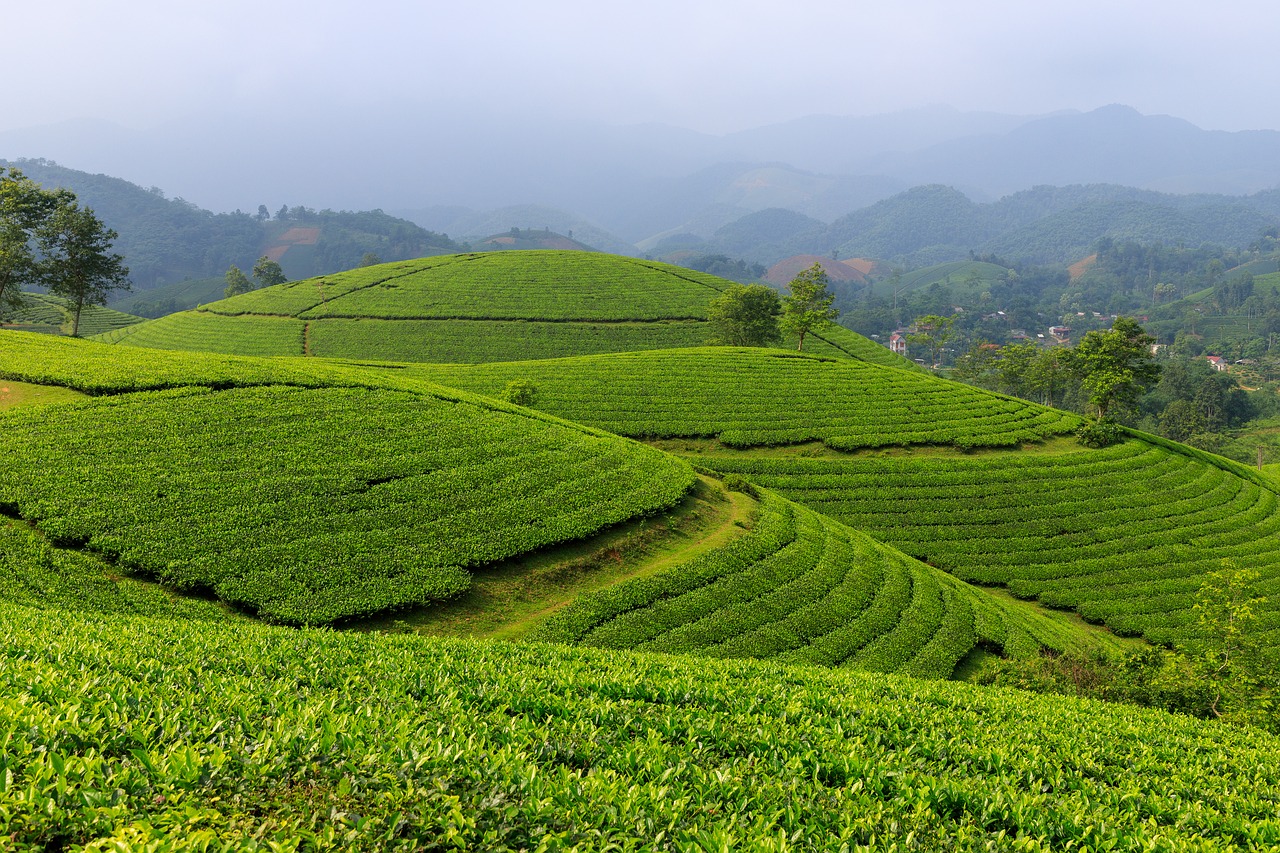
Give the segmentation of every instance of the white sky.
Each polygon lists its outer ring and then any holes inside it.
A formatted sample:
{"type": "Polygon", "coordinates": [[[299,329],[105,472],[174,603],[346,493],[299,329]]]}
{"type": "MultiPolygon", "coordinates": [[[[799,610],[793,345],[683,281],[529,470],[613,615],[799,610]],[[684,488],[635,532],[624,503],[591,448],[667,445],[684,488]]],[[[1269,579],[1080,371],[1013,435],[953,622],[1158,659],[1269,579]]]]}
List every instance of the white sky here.
{"type": "Polygon", "coordinates": [[[453,4],[399,0],[288,0],[43,0],[10,5],[0,18],[1,131],[79,118],[109,119],[137,129],[194,115],[314,114],[345,122],[391,110],[416,109],[443,122],[460,113],[527,112],[628,124],[655,121],[719,134],[812,114],[867,115],[928,105],[1029,114],[1123,103],[1147,114],[1174,114],[1209,130],[1280,129],[1280,14],[1274,0],[1140,0],[888,0],[760,2],[756,0],[656,0],[623,4],[597,0],[498,0],[453,4]]]}

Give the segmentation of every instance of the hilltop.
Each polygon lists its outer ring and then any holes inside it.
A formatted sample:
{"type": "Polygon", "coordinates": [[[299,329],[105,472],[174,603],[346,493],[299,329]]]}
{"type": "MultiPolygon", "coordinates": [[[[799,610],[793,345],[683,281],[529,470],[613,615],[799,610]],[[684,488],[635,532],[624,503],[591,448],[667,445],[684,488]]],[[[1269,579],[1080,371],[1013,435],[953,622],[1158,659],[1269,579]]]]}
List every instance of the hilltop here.
{"type": "MultiPolygon", "coordinates": [[[[706,345],[711,335],[706,322],[707,304],[732,282],[711,275],[658,262],[605,254],[567,251],[508,251],[452,255],[377,266],[271,287],[156,320],[101,338],[109,343],[170,349],[205,350],[254,355],[292,355],[413,362],[481,362],[706,345]]],[[[811,345],[815,352],[899,365],[907,363],[890,351],[838,326],[823,331],[811,345]]]]}

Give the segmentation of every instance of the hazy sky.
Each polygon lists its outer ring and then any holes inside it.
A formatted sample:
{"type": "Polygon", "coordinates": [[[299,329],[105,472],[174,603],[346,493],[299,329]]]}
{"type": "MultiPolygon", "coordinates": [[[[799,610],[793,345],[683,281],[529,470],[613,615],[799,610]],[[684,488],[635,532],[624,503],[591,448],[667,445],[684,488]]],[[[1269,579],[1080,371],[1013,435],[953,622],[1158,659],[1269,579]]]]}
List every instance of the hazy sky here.
{"type": "Polygon", "coordinates": [[[1029,114],[1123,103],[1147,114],[1174,114],[1209,130],[1280,129],[1280,18],[1273,0],[1140,0],[967,0],[903,0],[867,2],[666,0],[627,4],[581,0],[489,0],[482,2],[205,0],[46,0],[10,5],[4,12],[0,73],[6,81],[0,131],[78,118],[107,118],[136,129],[197,114],[317,113],[341,122],[389,109],[437,110],[442,120],[464,113],[529,111],[619,123],[660,122],[718,134],[816,113],[866,115],[928,105],[1029,114]]]}

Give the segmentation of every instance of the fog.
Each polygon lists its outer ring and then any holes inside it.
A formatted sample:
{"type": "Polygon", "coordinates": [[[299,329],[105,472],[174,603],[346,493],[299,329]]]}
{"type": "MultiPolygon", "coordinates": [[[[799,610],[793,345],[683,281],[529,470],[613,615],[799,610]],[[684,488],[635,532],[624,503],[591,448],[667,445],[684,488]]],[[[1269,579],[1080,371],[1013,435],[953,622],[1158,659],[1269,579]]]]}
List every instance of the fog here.
{"type": "MultiPolygon", "coordinates": [[[[632,153],[634,182],[703,168],[727,157],[773,153],[736,144],[734,133],[817,115],[862,117],[945,106],[955,111],[1029,117],[1123,103],[1147,115],[1171,114],[1209,130],[1280,129],[1280,100],[1275,93],[1280,20],[1264,2],[1046,2],[906,0],[896,3],[694,1],[615,5],[567,0],[448,5],[437,2],[261,2],[104,4],[93,0],[50,0],[6,9],[0,71],[9,82],[0,116],[0,157],[50,157],[71,167],[119,175],[218,210],[286,202],[353,207],[437,203],[481,205],[534,201],[554,203],[567,172],[585,181],[597,167],[615,175],[618,161],[591,162],[601,138],[632,153]],[[406,167],[399,178],[393,163],[432,160],[406,167]]],[[[818,157],[800,167],[824,169],[834,165],[818,157]]]]}

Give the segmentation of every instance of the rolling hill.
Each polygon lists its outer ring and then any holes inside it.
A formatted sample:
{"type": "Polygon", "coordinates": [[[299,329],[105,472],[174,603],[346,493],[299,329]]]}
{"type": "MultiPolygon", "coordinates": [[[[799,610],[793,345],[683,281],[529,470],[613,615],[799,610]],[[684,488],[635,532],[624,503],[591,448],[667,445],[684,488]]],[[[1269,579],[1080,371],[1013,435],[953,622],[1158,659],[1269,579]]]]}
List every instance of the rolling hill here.
{"type": "MultiPolygon", "coordinates": [[[[412,362],[485,362],[570,355],[703,346],[710,337],[705,318],[708,304],[730,281],[668,264],[598,253],[547,251],[509,251],[445,256],[377,266],[272,287],[145,323],[134,329],[102,337],[105,342],[154,348],[200,350],[259,355],[293,355],[412,362]]],[[[862,337],[834,326],[811,344],[815,352],[902,366],[906,361],[862,337]]]]}
{"type": "MultiPolygon", "coordinates": [[[[0,503],[62,548],[77,547],[122,571],[182,590],[208,590],[219,599],[271,620],[301,624],[329,624],[454,598],[505,560],[591,537],[641,516],[675,510],[695,483],[688,463],[651,448],[426,382],[409,369],[145,351],[31,336],[3,338],[4,375],[92,392],[98,397],[60,406],[55,424],[44,408],[19,409],[0,415],[0,445],[12,461],[0,503]]],[[[647,634],[622,646],[664,648],[683,636],[681,648],[711,654],[795,659],[946,677],[979,643],[1017,655],[1106,645],[1106,638],[1048,618],[1034,609],[987,595],[792,502],[765,492],[752,500],[722,543],[597,591],[609,601],[608,619],[658,594],[679,612],[664,623],[644,617],[647,634]],[[749,623],[730,616],[743,606],[766,618],[749,623]],[[792,637],[765,643],[752,633],[763,630],[792,637]]],[[[542,627],[543,638],[596,644],[600,636],[542,627]]],[[[573,615],[584,608],[565,597],[573,615]]]]}
{"type": "Polygon", "coordinates": [[[1280,649],[1280,532],[1275,522],[1276,484],[1230,461],[1151,436],[1134,435],[1127,443],[1101,451],[1045,440],[1074,430],[1078,417],[925,375],[864,364],[777,353],[706,349],[489,365],[419,367],[414,372],[444,384],[489,393],[517,376],[539,385],[539,409],[621,434],[657,440],[707,469],[737,475],[863,531],[958,577],[1072,609],[1123,634],[1138,634],[1161,643],[1195,646],[1201,634],[1192,607],[1198,587],[1226,560],[1261,572],[1259,635],[1271,650],[1280,649]],[[1007,451],[972,453],[983,446],[1007,451]]]}

